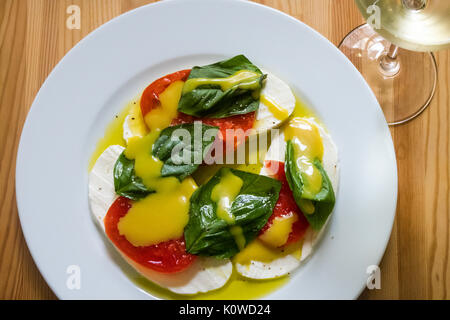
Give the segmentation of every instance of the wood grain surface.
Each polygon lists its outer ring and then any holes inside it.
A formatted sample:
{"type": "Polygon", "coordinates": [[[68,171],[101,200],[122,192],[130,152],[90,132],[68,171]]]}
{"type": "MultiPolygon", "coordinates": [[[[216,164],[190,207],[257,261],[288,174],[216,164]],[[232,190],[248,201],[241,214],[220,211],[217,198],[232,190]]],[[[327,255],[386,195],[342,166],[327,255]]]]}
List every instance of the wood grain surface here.
{"type": "MultiPolygon", "coordinates": [[[[16,153],[22,127],[31,104],[42,83],[61,58],[83,37],[109,20],[129,10],[151,2],[143,0],[0,0],[0,225],[0,299],[52,299],[56,298],[38,271],[28,250],[19,223],[14,189],[16,153]],[[81,30],[66,29],[67,7],[74,4],[81,8],[81,30]]],[[[399,170],[399,194],[396,220],[388,247],[380,266],[382,279],[380,290],[367,290],[362,294],[361,299],[450,299],[449,247],[450,181],[450,95],[450,50],[436,52],[439,69],[439,86],[431,107],[418,119],[406,125],[392,129],[399,170]]],[[[352,29],[364,21],[352,0],[260,0],[259,2],[285,12],[306,23],[321,33],[336,45],[352,29]]]]}

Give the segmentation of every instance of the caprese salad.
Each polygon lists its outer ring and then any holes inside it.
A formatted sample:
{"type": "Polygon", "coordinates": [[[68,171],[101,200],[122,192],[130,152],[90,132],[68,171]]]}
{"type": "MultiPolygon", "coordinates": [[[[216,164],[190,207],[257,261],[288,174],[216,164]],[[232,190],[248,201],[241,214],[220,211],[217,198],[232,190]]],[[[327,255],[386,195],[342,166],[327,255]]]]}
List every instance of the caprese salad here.
{"type": "Polygon", "coordinates": [[[274,75],[264,72],[241,54],[230,59],[212,64],[174,72],[154,81],[114,120],[121,125],[112,125],[97,147],[89,177],[89,202],[93,217],[115,248],[130,265],[148,280],[177,294],[192,295],[213,291],[230,285],[238,276],[244,279],[255,279],[261,282],[287,276],[311,254],[333,211],[338,181],[337,148],[324,127],[310,111],[306,112],[286,83],[274,75]],[[272,134],[267,148],[257,144],[259,160],[256,164],[227,162],[222,159],[237,159],[236,153],[253,137],[267,134],[270,130],[272,134]]]}

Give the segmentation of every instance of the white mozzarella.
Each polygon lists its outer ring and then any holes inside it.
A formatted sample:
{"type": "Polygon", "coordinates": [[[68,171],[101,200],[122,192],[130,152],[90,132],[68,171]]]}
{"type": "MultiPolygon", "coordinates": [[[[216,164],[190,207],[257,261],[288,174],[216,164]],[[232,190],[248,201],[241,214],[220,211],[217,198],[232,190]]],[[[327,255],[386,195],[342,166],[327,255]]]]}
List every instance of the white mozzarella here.
{"type": "Polygon", "coordinates": [[[130,138],[137,137],[144,137],[147,133],[147,127],[142,116],[141,111],[137,104],[133,104],[130,109],[129,114],[125,118],[123,124],[123,139],[128,143],[130,138]]]}
{"type": "MultiPolygon", "coordinates": [[[[299,257],[293,254],[282,257],[269,262],[253,261],[248,265],[236,264],[236,270],[242,275],[248,278],[259,279],[267,279],[281,277],[291,272],[298,267],[306,259],[310,256],[313,251],[314,247],[320,239],[329,221],[329,217],[324,226],[318,232],[309,227],[306,232],[302,246],[301,256],[299,257]]],[[[318,125],[324,148],[323,165],[331,181],[335,193],[337,193],[338,181],[338,166],[337,148],[328,133],[319,125],[318,125]]],[[[274,138],[264,160],[273,160],[285,162],[285,154],[286,144],[284,140],[284,134],[282,133],[274,138]]],[[[261,174],[270,176],[263,166],[261,174]]]]}
{"type": "Polygon", "coordinates": [[[136,134],[132,131],[130,123],[132,115],[127,115],[125,119],[124,118],[123,129],[123,137],[124,139],[127,143],[128,145],[128,140],[136,134]]]}
{"type": "Polygon", "coordinates": [[[255,279],[268,279],[277,278],[283,276],[287,274],[299,266],[299,260],[293,255],[287,255],[269,262],[254,261],[252,260],[249,265],[243,265],[239,263],[236,263],[236,271],[245,277],[255,279]]]}
{"type": "MultiPolygon", "coordinates": [[[[295,108],[296,99],[292,91],[288,85],[280,79],[272,74],[268,73],[264,86],[260,94],[270,98],[279,106],[287,110],[288,114],[291,115],[295,108]]],[[[271,113],[269,109],[264,103],[260,102],[258,110],[256,113],[256,119],[254,128],[258,133],[266,131],[281,125],[287,118],[282,120],[278,119],[271,113]]]]}
{"type": "MultiPolygon", "coordinates": [[[[232,263],[227,259],[222,259],[199,257],[186,269],[180,272],[169,274],[161,273],[150,269],[138,264],[126,256],[116,247],[122,257],[140,273],[149,280],[178,294],[192,294],[214,290],[223,286],[230,278],[232,271],[232,263]]],[[[95,219],[103,231],[105,231],[104,220],[108,210],[117,197],[115,193],[114,186],[113,171],[115,163],[122,152],[125,148],[115,145],[107,148],[98,159],[89,175],[89,201],[92,213],[95,219]]]]}
{"type": "Polygon", "coordinates": [[[230,277],[232,272],[232,263],[227,259],[219,259],[212,257],[199,257],[186,269],[178,273],[166,274],[155,271],[138,264],[130,259],[122,255],[129,264],[133,266],[136,270],[149,280],[154,282],[161,286],[166,288],[173,292],[180,294],[193,294],[201,292],[206,292],[220,288],[226,284],[230,277]]]}
{"type": "Polygon", "coordinates": [[[115,192],[113,172],[115,163],[124,149],[122,146],[114,145],[107,148],[98,159],[95,164],[89,175],[89,201],[91,212],[100,226],[104,229],[103,219],[112,203],[116,200],[117,196],[115,192]]]}

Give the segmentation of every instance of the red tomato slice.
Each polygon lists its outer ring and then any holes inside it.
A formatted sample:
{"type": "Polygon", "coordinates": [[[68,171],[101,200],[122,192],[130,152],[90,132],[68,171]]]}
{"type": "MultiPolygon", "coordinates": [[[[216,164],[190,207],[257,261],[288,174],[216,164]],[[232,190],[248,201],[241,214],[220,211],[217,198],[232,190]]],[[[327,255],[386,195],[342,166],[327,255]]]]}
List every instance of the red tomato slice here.
{"type": "Polygon", "coordinates": [[[294,199],[292,192],[286,179],[283,162],[273,161],[265,161],[265,167],[269,169],[273,168],[274,174],[276,179],[282,182],[282,186],[280,192],[279,197],[273,212],[265,226],[261,229],[260,234],[261,235],[267,230],[269,229],[276,217],[281,217],[293,214],[297,215],[297,221],[293,223],[292,228],[287,241],[284,246],[298,241],[302,239],[309,225],[309,224],[304,215],[298,207],[294,199]]]}
{"type": "Polygon", "coordinates": [[[119,197],[112,205],[108,211],[104,221],[106,233],[108,237],[114,244],[118,248],[128,257],[134,261],[144,266],[159,272],[166,273],[174,273],[186,269],[197,257],[186,252],[184,238],[163,242],[155,245],[142,247],[136,247],[129,242],[123,235],[120,235],[117,225],[120,219],[125,216],[132,205],[130,200],[124,197],[119,197]]]}
{"type": "Polygon", "coordinates": [[[142,114],[144,116],[154,108],[158,107],[160,103],[159,99],[159,95],[172,83],[176,81],[186,81],[190,73],[190,68],[185,70],[181,70],[165,76],[155,81],[148,86],[144,91],[141,97],[140,105],[142,114]]]}
{"type": "MultiPolygon", "coordinates": [[[[232,129],[236,130],[241,129],[245,131],[253,127],[256,117],[254,112],[243,115],[237,115],[219,119],[207,118],[199,118],[178,112],[178,117],[172,121],[172,125],[176,125],[184,123],[191,123],[195,121],[201,121],[206,124],[219,127],[221,134],[221,138],[217,143],[226,143],[226,129],[232,129]]],[[[141,98],[140,104],[142,115],[144,116],[153,109],[160,105],[159,96],[170,84],[176,81],[186,81],[189,75],[191,70],[187,69],[188,70],[182,70],[165,76],[151,83],[144,91],[141,98]]],[[[234,150],[237,145],[244,141],[246,137],[243,135],[234,135],[234,150]]]]}
{"type": "Polygon", "coordinates": [[[217,119],[211,118],[199,118],[184,114],[179,112],[177,117],[172,121],[172,125],[176,125],[186,123],[191,123],[195,121],[201,121],[205,124],[218,127],[220,131],[219,138],[215,143],[223,143],[224,150],[225,152],[227,138],[231,138],[235,140],[234,141],[231,151],[235,149],[241,143],[245,141],[246,135],[237,134],[236,130],[241,130],[245,133],[249,129],[253,127],[256,117],[256,113],[254,112],[249,113],[242,115],[237,115],[224,118],[217,119]],[[228,137],[225,131],[229,129],[235,130],[235,132],[232,136],[228,137]]]}

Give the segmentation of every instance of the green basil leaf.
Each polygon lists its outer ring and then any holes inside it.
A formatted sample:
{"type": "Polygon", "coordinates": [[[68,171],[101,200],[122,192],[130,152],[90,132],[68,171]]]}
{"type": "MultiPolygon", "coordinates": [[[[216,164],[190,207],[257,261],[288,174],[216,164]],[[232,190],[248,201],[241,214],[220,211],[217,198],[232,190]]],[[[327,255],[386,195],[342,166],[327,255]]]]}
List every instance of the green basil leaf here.
{"type": "Polygon", "coordinates": [[[261,75],[259,76],[257,88],[251,89],[246,88],[243,84],[238,84],[224,91],[218,85],[202,85],[189,92],[183,92],[177,110],[189,115],[200,117],[221,118],[236,115],[249,113],[257,110],[259,106],[259,93],[266,75],[263,75],[260,69],[254,65],[243,55],[239,55],[230,59],[213,64],[201,67],[197,66],[192,69],[188,79],[194,79],[198,78],[211,79],[226,78],[242,70],[246,70],[254,72],[261,75]]]}
{"type": "Polygon", "coordinates": [[[149,194],[154,192],[153,190],[149,190],[143,183],[141,178],[140,178],[135,175],[134,164],[134,160],[127,159],[125,155],[123,151],[114,165],[114,180],[115,192],[119,195],[128,198],[132,200],[138,200],[144,198],[149,194]]]}
{"type": "Polygon", "coordinates": [[[204,156],[212,145],[218,132],[218,127],[203,124],[199,122],[184,124],[169,127],[163,130],[153,146],[152,150],[152,154],[164,162],[161,171],[161,176],[166,177],[171,176],[175,176],[181,181],[195,171],[204,160],[204,156]],[[198,145],[193,141],[201,141],[198,145]],[[183,133],[188,136],[179,135],[183,133]],[[187,141],[181,139],[186,137],[187,141]],[[178,160],[173,156],[178,156],[178,160]]]}
{"type": "Polygon", "coordinates": [[[335,201],[335,194],[330,180],[319,159],[314,159],[313,164],[319,171],[322,177],[322,187],[320,191],[312,197],[306,197],[303,193],[303,188],[304,184],[302,175],[296,163],[296,160],[294,156],[294,148],[292,142],[288,140],[286,151],[286,160],[285,171],[287,180],[297,205],[302,209],[305,200],[311,201],[314,207],[314,212],[310,214],[303,213],[313,229],[320,230],[328,218],[334,207],[335,201]]]}
{"type": "Polygon", "coordinates": [[[278,198],[281,186],[280,181],[268,177],[229,168],[222,168],[205,184],[195,191],[190,200],[189,221],[185,229],[186,250],[190,253],[205,256],[214,256],[220,258],[229,258],[241,251],[231,230],[235,226],[241,227],[245,242],[244,246],[254,240],[271,215],[278,198]],[[244,181],[239,193],[231,204],[230,212],[235,218],[234,223],[230,224],[217,216],[217,203],[211,200],[212,189],[221,181],[223,170],[231,170],[232,173],[244,181]]]}

